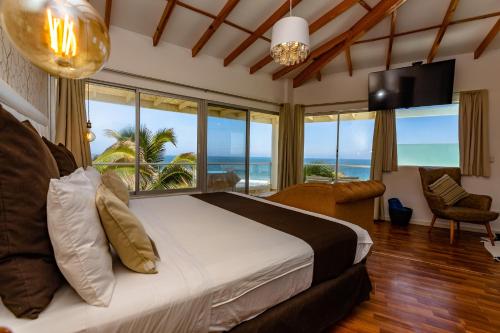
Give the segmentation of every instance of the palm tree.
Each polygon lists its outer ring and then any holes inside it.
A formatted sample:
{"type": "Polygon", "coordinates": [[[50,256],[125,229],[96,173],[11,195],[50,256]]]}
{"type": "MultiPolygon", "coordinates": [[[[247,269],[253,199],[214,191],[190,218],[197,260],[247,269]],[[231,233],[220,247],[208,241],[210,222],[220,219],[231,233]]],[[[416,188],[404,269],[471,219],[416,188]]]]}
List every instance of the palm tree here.
{"type": "MultiPolygon", "coordinates": [[[[147,190],[174,189],[192,186],[194,175],[194,166],[196,163],[196,156],[192,153],[186,153],[176,156],[171,163],[162,166],[164,154],[169,143],[176,147],[176,138],[173,129],[161,129],[154,133],[146,127],[142,126],[139,131],[139,178],[140,190],[147,191],[147,190]]],[[[97,168],[102,172],[111,169],[118,173],[121,178],[128,184],[129,188],[133,189],[135,181],[135,160],[136,156],[135,131],[131,126],[118,131],[110,130],[105,130],[105,135],[116,140],[114,144],[106,149],[103,153],[94,159],[97,168]],[[105,165],[98,165],[101,163],[105,165]]]]}

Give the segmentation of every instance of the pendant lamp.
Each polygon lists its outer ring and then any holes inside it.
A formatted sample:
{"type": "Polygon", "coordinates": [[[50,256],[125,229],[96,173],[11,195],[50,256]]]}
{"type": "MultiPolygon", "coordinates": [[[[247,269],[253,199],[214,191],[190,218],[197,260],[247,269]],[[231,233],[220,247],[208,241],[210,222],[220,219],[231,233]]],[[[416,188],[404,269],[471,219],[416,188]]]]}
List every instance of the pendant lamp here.
{"type": "Polygon", "coordinates": [[[307,21],[300,17],[292,16],[292,2],[290,1],[290,16],[280,19],[273,27],[270,54],[276,63],[287,66],[291,66],[302,62],[306,60],[310,52],[309,29],[307,21]]]}
{"type": "Polygon", "coordinates": [[[107,27],[97,11],[85,0],[3,0],[0,8],[2,27],[13,44],[25,58],[41,69],[55,76],[73,79],[78,79],[88,77],[101,69],[109,58],[110,48],[110,41],[107,27]]]}

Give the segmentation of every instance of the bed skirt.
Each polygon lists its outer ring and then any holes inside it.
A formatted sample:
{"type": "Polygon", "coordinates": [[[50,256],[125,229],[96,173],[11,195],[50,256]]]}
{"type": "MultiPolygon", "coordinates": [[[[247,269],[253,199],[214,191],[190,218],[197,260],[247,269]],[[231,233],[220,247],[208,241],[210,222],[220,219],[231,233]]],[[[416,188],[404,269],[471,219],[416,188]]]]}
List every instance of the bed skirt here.
{"type": "Polygon", "coordinates": [[[351,267],[338,277],[334,279],[323,282],[268,310],[256,317],[233,328],[229,333],[309,333],[322,332],[329,328],[350,313],[353,308],[363,301],[368,300],[372,287],[365,263],[363,262],[351,267]]]}

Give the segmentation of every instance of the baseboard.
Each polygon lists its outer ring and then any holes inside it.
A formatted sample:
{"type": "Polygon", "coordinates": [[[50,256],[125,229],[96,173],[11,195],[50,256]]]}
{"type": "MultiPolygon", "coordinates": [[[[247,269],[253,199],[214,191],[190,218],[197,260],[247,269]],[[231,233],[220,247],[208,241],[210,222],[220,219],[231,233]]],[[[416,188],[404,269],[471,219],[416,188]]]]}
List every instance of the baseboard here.
{"type": "MultiPolygon", "coordinates": [[[[484,226],[482,225],[472,224],[464,222],[460,224],[461,230],[471,231],[474,232],[478,232],[486,234],[486,230],[484,226]]],[[[435,225],[434,223],[434,227],[440,228],[449,229],[450,223],[449,225],[449,221],[445,220],[437,219],[435,225]]],[[[412,219],[411,221],[410,219],[410,224],[422,225],[426,226],[430,226],[431,221],[430,220],[426,220],[412,219]]],[[[493,231],[497,233],[500,232],[498,229],[493,227],[493,231]]],[[[390,221],[389,215],[384,218],[386,221],[390,221]]]]}

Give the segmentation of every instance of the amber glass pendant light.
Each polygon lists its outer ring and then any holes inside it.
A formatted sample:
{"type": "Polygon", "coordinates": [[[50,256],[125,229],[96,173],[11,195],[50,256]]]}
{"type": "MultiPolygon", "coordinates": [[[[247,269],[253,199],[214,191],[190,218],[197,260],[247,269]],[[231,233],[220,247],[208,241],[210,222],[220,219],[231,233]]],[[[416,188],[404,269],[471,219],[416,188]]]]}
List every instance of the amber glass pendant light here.
{"type": "Polygon", "coordinates": [[[38,67],[55,76],[73,79],[85,78],[95,73],[101,69],[109,58],[110,48],[110,43],[108,31],[104,22],[95,9],[85,0],[3,0],[1,6],[1,19],[2,27],[12,42],[22,55],[38,67]]]}

